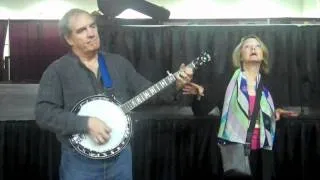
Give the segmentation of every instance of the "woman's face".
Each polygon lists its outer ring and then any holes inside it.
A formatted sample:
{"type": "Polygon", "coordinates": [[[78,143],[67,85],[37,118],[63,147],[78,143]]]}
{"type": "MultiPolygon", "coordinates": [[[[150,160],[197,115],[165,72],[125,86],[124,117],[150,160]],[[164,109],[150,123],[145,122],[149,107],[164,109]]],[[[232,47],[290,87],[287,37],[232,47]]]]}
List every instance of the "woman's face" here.
{"type": "Polygon", "coordinates": [[[255,38],[247,38],[243,43],[243,45],[241,49],[241,54],[242,60],[244,63],[253,62],[261,62],[263,59],[263,53],[261,45],[255,38]]]}

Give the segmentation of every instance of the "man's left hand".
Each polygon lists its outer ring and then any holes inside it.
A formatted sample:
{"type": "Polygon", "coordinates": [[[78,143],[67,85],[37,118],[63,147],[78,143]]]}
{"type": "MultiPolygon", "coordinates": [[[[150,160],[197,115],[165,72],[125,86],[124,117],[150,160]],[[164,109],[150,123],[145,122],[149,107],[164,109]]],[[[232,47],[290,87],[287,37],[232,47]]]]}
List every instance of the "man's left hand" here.
{"type": "Polygon", "coordinates": [[[175,77],[176,77],[176,87],[178,90],[182,88],[185,84],[191,82],[191,81],[193,77],[193,69],[189,67],[188,67],[184,64],[183,63],[180,65],[180,69],[179,71],[175,77]]]}

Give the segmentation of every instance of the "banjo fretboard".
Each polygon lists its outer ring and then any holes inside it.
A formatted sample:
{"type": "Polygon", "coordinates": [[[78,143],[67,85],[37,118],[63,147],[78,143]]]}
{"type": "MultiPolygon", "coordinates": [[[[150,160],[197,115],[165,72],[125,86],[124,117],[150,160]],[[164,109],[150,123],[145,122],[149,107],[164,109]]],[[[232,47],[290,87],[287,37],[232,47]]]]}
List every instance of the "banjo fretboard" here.
{"type": "MultiPolygon", "coordinates": [[[[131,111],[131,110],[135,108],[149,99],[153,96],[161,91],[176,81],[174,74],[171,74],[164,78],[153,85],[136,96],[125,103],[121,105],[121,109],[126,113],[131,111]]],[[[177,71],[176,73],[178,73],[177,71]]]]}
{"type": "MultiPolygon", "coordinates": [[[[178,71],[173,74],[170,74],[166,77],[159,81],[136,96],[131,99],[120,106],[123,112],[126,113],[130,112],[132,110],[146,101],[159,92],[166,88],[174,82],[176,81],[176,77],[180,72],[178,71]]],[[[209,54],[205,52],[203,52],[200,57],[199,57],[194,60],[189,64],[186,66],[192,69],[196,69],[204,63],[212,60],[209,54]]]]}

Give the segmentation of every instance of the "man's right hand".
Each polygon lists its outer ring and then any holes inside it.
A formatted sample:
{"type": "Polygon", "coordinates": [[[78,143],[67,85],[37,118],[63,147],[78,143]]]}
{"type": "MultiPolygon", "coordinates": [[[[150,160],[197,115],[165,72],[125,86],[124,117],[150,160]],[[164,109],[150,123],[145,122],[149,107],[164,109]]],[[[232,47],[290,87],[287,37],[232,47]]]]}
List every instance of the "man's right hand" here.
{"type": "Polygon", "coordinates": [[[107,143],[110,138],[111,128],[107,125],[101,120],[97,118],[93,117],[90,117],[88,121],[88,125],[89,133],[96,142],[96,143],[101,144],[107,143]]]}

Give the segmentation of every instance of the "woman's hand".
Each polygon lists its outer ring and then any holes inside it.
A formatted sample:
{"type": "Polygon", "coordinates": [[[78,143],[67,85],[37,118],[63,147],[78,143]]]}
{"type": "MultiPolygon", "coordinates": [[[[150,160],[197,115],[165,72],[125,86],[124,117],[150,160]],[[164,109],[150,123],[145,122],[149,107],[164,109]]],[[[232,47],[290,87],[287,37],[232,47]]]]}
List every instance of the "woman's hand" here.
{"type": "Polygon", "coordinates": [[[285,117],[296,117],[300,114],[299,113],[292,111],[285,110],[281,108],[277,108],[275,113],[276,119],[276,120],[280,120],[280,118],[284,116],[285,117]]]}
{"type": "Polygon", "coordinates": [[[195,83],[190,82],[186,84],[185,84],[182,90],[183,92],[183,94],[187,95],[191,95],[204,96],[204,88],[201,86],[195,83]]]}

